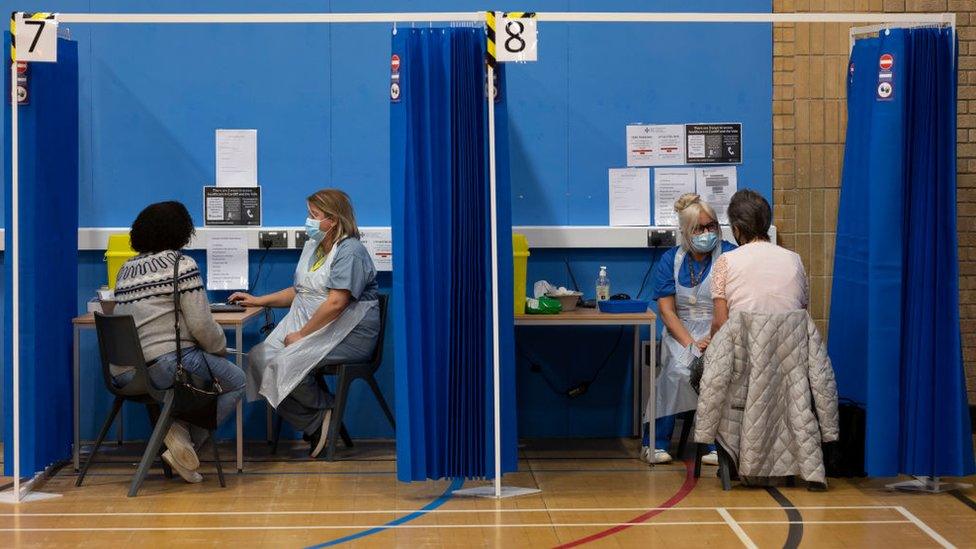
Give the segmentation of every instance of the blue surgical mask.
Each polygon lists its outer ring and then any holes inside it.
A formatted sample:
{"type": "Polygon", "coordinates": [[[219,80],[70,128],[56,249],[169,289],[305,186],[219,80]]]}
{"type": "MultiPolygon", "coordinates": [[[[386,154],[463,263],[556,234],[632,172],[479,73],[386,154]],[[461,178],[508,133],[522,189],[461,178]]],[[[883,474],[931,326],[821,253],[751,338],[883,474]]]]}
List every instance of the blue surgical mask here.
{"type": "Polygon", "coordinates": [[[309,217],[306,220],[305,225],[305,229],[306,233],[310,239],[315,240],[321,240],[325,236],[325,232],[320,229],[320,221],[309,217]]]}
{"type": "Polygon", "coordinates": [[[717,234],[711,231],[707,231],[699,235],[694,235],[691,240],[691,246],[694,251],[701,253],[711,252],[717,244],[718,240],[717,234]]]}

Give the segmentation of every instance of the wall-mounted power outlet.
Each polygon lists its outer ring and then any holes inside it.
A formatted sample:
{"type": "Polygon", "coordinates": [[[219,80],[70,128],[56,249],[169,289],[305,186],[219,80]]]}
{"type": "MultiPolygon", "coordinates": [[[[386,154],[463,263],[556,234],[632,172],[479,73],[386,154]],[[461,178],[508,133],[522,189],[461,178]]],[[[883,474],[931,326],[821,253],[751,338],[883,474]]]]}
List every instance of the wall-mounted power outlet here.
{"type": "Polygon", "coordinates": [[[674,230],[670,229],[648,229],[648,247],[655,248],[668,248],[676,246],[676,234],[674,230]]]}
{"type": "Polygon", "coordinates": [[[295,248],[302,249],[309,238],[307,234],[304,230],[296,230],[295,233],[295,248]]]}
{"type": "Polygon", "coordinates": [[[259,231],[259,249],[282,249],[287,248],[287,231],[259,231]]]}

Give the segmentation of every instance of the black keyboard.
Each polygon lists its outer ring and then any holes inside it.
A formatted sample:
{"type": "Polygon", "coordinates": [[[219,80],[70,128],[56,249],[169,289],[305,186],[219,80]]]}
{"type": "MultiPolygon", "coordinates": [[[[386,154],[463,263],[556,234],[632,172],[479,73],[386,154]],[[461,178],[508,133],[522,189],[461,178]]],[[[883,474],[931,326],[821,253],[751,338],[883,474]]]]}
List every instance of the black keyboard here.
{"type": "Polygon", "coordinates": [[[212,313],[220,313],[241,312],[245,311],[245,307],[240,305],[227,303],[210,303],[210,309],[212,313]]]}

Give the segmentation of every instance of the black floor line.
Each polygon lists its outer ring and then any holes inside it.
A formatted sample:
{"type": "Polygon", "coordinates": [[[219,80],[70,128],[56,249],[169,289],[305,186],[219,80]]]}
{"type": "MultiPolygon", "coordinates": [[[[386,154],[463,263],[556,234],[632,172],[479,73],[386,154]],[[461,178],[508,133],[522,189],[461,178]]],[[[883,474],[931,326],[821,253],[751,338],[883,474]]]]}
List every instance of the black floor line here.
{"type": "Polygon", "coordinates": [[[787,539],[783,547],[785,549],[795,549],[799,547],[803,537],[803,529],[802,516],[799,510],[795,509],[793,503],[781,492],[775,487],[770,486],[765,488],[770,495],[785,510],[788,520],[790,521],[787,539]]]}
{"type": "Polygon", "coordinates": [[[948,493],[967,506],[976,512],[976,501],[968,497],[964,494],[958,490],[953,490],[948,492],[948,493]]]}

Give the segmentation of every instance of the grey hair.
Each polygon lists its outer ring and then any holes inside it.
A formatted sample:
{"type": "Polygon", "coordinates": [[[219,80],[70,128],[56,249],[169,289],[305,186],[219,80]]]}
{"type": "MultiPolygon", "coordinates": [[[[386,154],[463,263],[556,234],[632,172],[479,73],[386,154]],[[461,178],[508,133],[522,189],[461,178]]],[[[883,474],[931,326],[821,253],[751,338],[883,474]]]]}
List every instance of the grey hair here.
{"type": "MultiPolygon", "coordinates": [[[[678,241],[679,245],[686,251],[691,251],[691,241],[692,233],[698,225],[700,213],[703,212],[714,220],[718,220],[715,210],[697,194],[693,193],[687,193],[679,197],[675,204],[674,208],[678,215],[679,220],[678,241]]],[[[721,241],[722,235],[721,226],[718,231],[718,237],[721,241]]]]}

